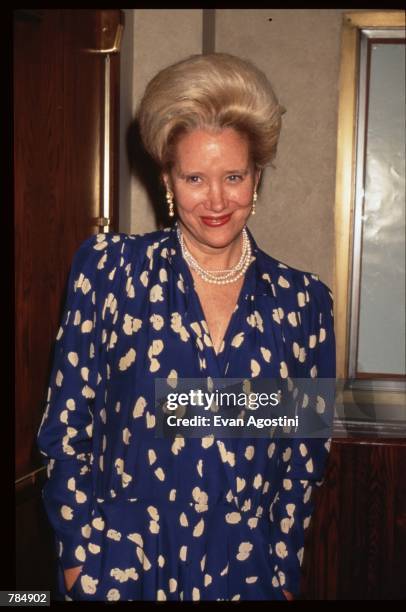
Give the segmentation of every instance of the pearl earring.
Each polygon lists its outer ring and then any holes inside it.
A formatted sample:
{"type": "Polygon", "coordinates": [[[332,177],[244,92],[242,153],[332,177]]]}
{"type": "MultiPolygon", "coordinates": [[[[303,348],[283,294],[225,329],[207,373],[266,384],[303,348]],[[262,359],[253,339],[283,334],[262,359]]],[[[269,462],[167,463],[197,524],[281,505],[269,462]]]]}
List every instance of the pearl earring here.
{"type": "Polygon", "coordinates": [[[166,195],[166,199],[169,206],[169,211],[168,213],[170,217],[173,217],[174,215],[174,205],[173,201],[174,195],[170,190],[167,190],[166,195]]]}
{"type": "Polygon", "coordinates": [[[255,189],[253,196],[253,200],[251,214],[254,215],[255,215],[256,211],[256,202],[258,198],[258,195],[256,190],[255,189]]]}

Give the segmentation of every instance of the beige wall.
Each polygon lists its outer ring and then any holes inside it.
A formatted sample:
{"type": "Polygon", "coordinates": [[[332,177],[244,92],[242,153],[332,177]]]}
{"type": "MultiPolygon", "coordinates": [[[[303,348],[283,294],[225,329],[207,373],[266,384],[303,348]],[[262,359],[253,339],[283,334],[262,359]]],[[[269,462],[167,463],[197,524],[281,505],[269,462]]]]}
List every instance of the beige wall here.
{"type": "MultiPolygon", "coordinates": [[[[276,164],[277,169],[266,169],[255,216],[251,218],[249,224],[261,248],[287,264],[316,273],[332,288],[334,275],[334,209],[336,134],[340,41],[342,10],[330,10],[216,9],[216,51],[230,52],[252,60],[268,75],[281,102],[288,110],[283,119],[283,126],[276,164]]],[[[145,85],[158,69],[192,53],[200,53],[202,36],[202,10],[139,10],[135,9],[134,13],[133,110],[145,85]]],[[[136,180],[132,180],[123,208],[131,201],[130,214],[121,226],[120,230],[135,233],[155,230],[152,209],[142,188],[136,180]]]]}
{"type": "MultiPolygon", "coordinates": [[[[120,103],[124,113],[121,119],[122,125],[128,127],[134,115],[138,103],[149,80],[161,69],[189,55],[202,52],[202,9],[126,9],[126,32],[123,38],[123,47],[126,43],[124,39],[131,37],[133,42],[123,49],[121,64],[122,81],[127,78],[131,80],[132,92],[130,98],[127,91],[121,92],[126,98],[120,103]],[[127,22],[131,24],[127,29],[127,22]]],[[[156,229],[153,211],[146,192],[140,181],[130,175],[126,157],[125,138],[123,137],[121,148],[120,171],[120,231],[131,233],[141,233],[156,229]]],[[[164,200],[161,205],[167,205],[164,200]]]]}
{"type": "Polygon", "coordinates": [[[332,288],[334,269],[334,214],[336,135],[340,41],[342,11],[338,10],[216,10],[216,50],[237,54],[253,61],[267,74],[281,102],[287,110],[283,118],[283,125],[275,169],[266,169],[257,207],[257,214],[248,222],[260,247],[275,257],[292,266],[317,273],[332,288]]]}

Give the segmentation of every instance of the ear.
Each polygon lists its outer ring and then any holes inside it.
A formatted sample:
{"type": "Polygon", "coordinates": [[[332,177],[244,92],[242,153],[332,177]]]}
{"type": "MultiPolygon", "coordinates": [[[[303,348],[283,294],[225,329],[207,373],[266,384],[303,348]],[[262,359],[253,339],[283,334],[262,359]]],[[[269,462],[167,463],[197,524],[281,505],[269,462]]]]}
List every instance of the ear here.
{"type": "Polygon", "coordinates": [[[257,191],[261,177],[262,169],[256,169],[255,172],[255,188],[257,191]]]}
{"type": "Polygon", "coordinates": [[[167,190],[171,189],[170,182],[169,172],[162,172],[160,177],[163,184],[166,189],[167,190]]]}

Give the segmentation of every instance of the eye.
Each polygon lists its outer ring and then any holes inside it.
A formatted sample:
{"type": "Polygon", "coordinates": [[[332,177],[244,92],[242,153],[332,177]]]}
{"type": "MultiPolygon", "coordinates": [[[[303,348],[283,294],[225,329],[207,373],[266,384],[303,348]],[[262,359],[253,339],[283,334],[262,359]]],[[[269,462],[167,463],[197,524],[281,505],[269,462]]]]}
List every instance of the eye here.
{"type": "Polygon", "coordinates": [[[230,175],[228,178],[230,182],[234,183],[239,182],[244,179],[242,175],[234,174],[235,175],[230,175]]]}
{"type": "Polygon", "coordinates": [[[186,181],[193,184],[198,184],[200,180],[200,177],[196,175],[190,175],[186,177],[186,181]]]}

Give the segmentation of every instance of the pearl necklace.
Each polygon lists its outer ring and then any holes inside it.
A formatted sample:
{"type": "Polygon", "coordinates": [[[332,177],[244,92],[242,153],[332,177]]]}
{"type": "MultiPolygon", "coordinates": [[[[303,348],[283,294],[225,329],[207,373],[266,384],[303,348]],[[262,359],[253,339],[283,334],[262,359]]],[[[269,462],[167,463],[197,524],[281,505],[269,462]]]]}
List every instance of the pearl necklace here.
{"type": "Polygon", "coordinates": [[[201,267],[189,251],[185,245],[183,235],[178,226],[177,228],[177,236],[181,246],[182,254],[184,258],[191,268],[195,270],[206,282],[216,284],[226,284],[234,282],[244,275],[251,262],[251,254],[252,254],[250,241],[245,226],[242,231],[243,239],[242,253],[238,263],[233,268],[222,270],[207,270],[201,267]]]}

